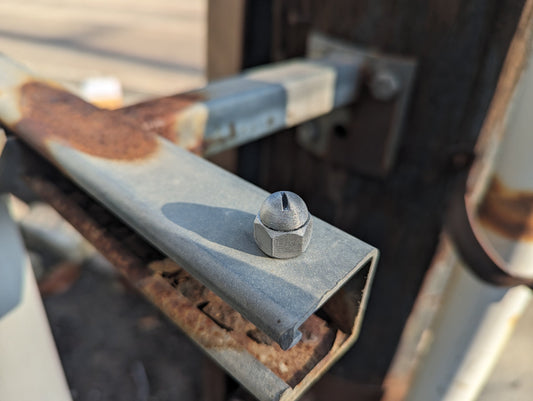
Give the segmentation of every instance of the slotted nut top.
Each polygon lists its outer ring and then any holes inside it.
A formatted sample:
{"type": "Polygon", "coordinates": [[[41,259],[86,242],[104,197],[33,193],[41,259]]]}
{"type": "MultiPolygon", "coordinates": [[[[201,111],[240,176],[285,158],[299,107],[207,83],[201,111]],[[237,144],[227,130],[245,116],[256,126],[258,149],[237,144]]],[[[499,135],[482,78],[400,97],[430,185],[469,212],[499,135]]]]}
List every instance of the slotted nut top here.
{"type": "Polygon", "coordinates": [[[287,191],[280,191],[274,193],[267,197],[260,208],[259,215],[261,222],[267,227],[273,230],[286,232],[296,230],[302,227],[309,219],[309,213],[306,205],[302,198],[293,192],[287,191]]]}

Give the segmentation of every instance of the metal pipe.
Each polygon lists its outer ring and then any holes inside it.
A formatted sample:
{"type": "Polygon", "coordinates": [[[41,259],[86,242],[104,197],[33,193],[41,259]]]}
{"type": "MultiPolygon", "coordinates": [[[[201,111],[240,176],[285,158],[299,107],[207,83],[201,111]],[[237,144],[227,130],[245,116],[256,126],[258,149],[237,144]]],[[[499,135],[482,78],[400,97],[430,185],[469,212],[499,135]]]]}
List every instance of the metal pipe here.
{"type": "Polygon", "coordinates": [[[57,352],[34,276],[19,233],[6,208],[4,195],[0,200],[0,370],[0,399],[26,401],[34,400],[53,401],[71,401],[70,393],[57,352]]]}
{"type": "Polygon", "coordinates": [[[415,376],[408,394],[405,400],[414,401],[430,400],[457,401],[467,401],[476,399],[517,322],[531,298],[531,290],[522,286],[505,289],[489,285],[477,278],[459,262],[454,267],[437,316],[430,329],[429,352],[422,361],[415,376]]]}

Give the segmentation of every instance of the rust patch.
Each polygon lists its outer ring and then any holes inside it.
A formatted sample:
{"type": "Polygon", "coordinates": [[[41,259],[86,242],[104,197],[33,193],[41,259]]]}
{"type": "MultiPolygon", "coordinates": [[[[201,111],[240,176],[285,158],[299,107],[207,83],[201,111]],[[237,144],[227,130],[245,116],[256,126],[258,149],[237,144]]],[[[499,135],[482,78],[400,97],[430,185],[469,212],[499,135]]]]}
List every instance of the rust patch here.
{"type": "Polygon", "coordinates": [[[154,152],[157,148],[157,139],[154,133],[140,129],[134,120],[108,110],[102,110],[66,91],[41,82],[30,81],[20,87],[20,106],[22,118],[13,128],[22,138],[41,152],[48,155],[47,142],[56,141],[88,154],[104,158],[126,160],[145,158],[154,152]]]}
{"type": "MultiPolygon", "coordinates": [[[[184,296],[196,305],[196,313],[200,312],[203,316],[209,320],[209,327],[217,333],[223,333],[231,338],[231,342],[223,343],[223,348],[229,348],[231,344],[236,344],[239,348],[247,351],[293,388],[320,362],[324,360],[332,349],[336,338],[340,335],[344,340],[347,336],[330,326],[322,319],[313,314],[300,328],[303,340],[288,351],[284,351],[274,342],[214,293],[199,283],[185,271],[181,270],[172,274],[163,274],[166,280],[184,296]]],[[[187,326],[182,329],[194,338],[199,335],[212,336],[197,328],[187,326]]],[[[207,339],[202,339],[202,344],[208,348],[220,347],[220,334],[216,334],[214,344],[207,339]]],[[[207,326],[205,322],[201,326],[207,326]]]]}
{"type": "MultiPolygon", "coordinates": [[[[26,182],[32,190],[55,209],[108,259],[132,284],[151,273],[145,268],[137,255],[132,254],[131,249],[124,246],[121,240],[124,236],[118,237],[113,234],[117,229],[117,220],[107,211],[83,194],[77,191],[71,191],[73,184],[69,184],[69,190],[65,194],[65,186],[66,182],[59,179],[52,183],[40,177],[26,177],[26,182]],[[61,189],[58,185],[58,181],[64,185],[61,189]],[[102,224],[106,225],[105,229],[102,224]]],[[[133,248],[141,253],[142,247],[133,248]]],[[[129,237],[137,237],[132,232],[129,237]]],[[[140,238],[137,245],[143,244],[140,238]]]]}
{"type": "Polygon", "coordinates": [[[494,176],[491,181],[488,189],[478,211],[481,224],[495,231],[502,236],[515,240],[520,240],[533,241],[533,192],[514,190],[507,188],[500,178],[494,176]]]}
{"type": "Polygon", "coordinates": [[[191,105],[206,99],[205,95],[194,92],[193,93],[181,94],[152,100],[127,107],[116,111],[116,113],[134,119],[143,130],[151,131],[173,142],[177,142],[179,138],[179,134],[174,129],[177,117],[181,111],[191,105]]]}
{"type": "Polygon", "coordinates": [[[228,304],[219,302],[208,302],[205,306],[201,308],[202,312],[212,319],[213,321],[221,327],[229,331],[233,331],[235,326],[236,327],[240,324],[239,320],[243,319],[241,315],[231,308],[228,304]]]}
{"type": "Polygon", "coordinates": [[[42,296],[60,294],[69,290],[74,283],[78,280],[82,269],[78,263],[71,262],[67,262],[63,262],[53,268],[54,269],[38,282],[38,287],[42,296]]]}
{"type": "Polygon", "coordinates": [[[151,262],[148,266],[153,272],[160,273],[174,273],[180,270],[176,263],[173,262],[168,259],[163,260],[151,262]]]}
{"type": "Polygon", "coordinates": [[[177,291],[162,277],[158,275],[154,275],[141,280],[138,284],[139,288],[149,300],[157,306],[174,322],[185,332],[203,347],[207,349],[216,348],[221,348],[242,349],[242,346],[236,342],[230,334],[205,315],[189,300],[184,295],[177,291]]]}

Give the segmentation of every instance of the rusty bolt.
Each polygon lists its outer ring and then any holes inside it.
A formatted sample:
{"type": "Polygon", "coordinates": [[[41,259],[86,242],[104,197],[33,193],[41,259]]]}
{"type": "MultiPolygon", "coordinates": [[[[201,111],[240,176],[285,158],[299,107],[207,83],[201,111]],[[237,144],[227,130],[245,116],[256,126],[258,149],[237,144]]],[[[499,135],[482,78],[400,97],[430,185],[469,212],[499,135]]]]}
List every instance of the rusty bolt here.
{"type": "Polygon", "coordinates": [[[400,84],[398,80],[390,71],[383,69],[374,71],[369,83],[369,88],[372,95],[375,99],[382,101],[389,101],[393,99],[398,93],[400,88],[400,84]]]}
{"type": "Polygon", "coordinates": [[[303,253],[307,248],[311,239],[312,229],[312,220],[305,203],[297,194],[287,191],[281,191],[272,194],[264,201],[254,221],[254,237],[259,248],[266,254],[272,257],[285,259],[295,257],[303,253]]]}

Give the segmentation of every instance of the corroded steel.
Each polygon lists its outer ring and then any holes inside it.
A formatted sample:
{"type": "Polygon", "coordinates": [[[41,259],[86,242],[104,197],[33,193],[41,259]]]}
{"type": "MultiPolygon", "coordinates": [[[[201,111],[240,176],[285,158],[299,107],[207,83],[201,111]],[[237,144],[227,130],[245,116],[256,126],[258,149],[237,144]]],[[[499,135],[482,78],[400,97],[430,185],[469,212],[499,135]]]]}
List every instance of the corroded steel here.
{"type": "Polygon", "coordinates": [[[514,240],[527,241],[533,240],[533,192],[525,190],[517,190],[506,187],[502,181],[496,174],[492,179],[478,211],[480,221],[484,226],[488,227],[504,237],[514,240]]]}
{"type": "MultiPolygon", "coordinates": [[[[185,332],[208,354],[220,363],[231,374],[260,399],[274,399],[293,400],[323,374],[355,340],[357,333],[349,323],[350,317],[338,315],[347,308],[342,296],[333,298],[324,307],[322,317],[313,314],[301,327],[303,335],[302,341],[288,351],[283,351],[279,346],[221,299],[125,225],[120,220],[74,185],[58,171],[28,150],[24,150],[25,169],[21,177],[33,191],[54,207],[63,216],[108,259],[128,280],[136,288],[185,332]],[[327,324],[324,314],[332,321],[327,324]]],[[[365,285],[365,277],[360,277],[361,284],[365,285]]]]}

